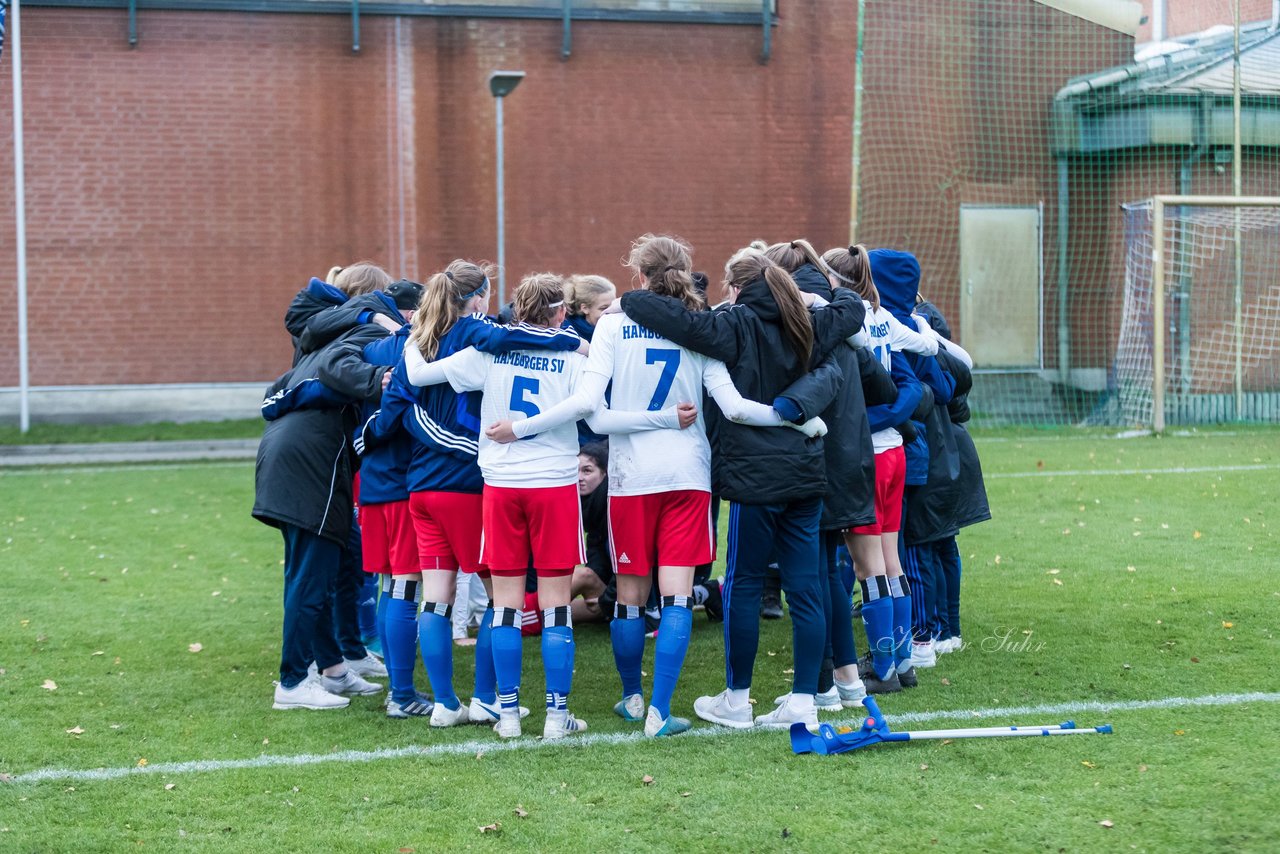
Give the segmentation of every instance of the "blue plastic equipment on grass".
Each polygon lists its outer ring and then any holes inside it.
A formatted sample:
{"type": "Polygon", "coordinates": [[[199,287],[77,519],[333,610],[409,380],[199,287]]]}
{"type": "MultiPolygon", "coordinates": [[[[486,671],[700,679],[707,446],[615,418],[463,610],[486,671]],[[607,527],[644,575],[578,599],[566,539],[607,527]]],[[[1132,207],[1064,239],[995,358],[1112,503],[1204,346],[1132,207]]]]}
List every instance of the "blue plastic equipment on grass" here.
{"type": "Polygon", "coordinates": [[[893,732],[872,697],[868,696],[862,701],[869,714],[858,731],[840,732],[830,724],[821,724],[817,734],[811,733],[803,723],[793,724],[789,732],[794,754],[813,753],[824,755],[842,753],[882,743],[949,739],[1101,734],[1111,734],[1111,724],[1088,728],[1077,728],[1073,721],[1044,726],[1017,726],[893,732]]]}

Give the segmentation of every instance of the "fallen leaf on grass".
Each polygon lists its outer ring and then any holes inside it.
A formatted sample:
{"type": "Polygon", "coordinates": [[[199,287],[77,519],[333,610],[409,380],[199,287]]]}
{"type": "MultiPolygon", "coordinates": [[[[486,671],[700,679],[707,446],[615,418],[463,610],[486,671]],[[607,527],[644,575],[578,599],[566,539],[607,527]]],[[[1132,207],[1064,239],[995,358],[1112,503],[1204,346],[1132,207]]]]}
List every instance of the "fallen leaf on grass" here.
{"type": "Polygon", "coordinates": [[[58,686],[57,686],[56,682],[50,679],[45,679],[42,684],[41,687],[46,690],[53,691],[57,690],[58,686]]]}
{"type": "Polygon", "coordinates": [[[1222,627],[1228,629],[1233,628],[1233,622],[1223,621],[1222,623],[1222,627]]]}
{"type": "Polygon", "coordinates": [[[140,758],[137,764],[138,767],[145,767],[149,764],[147,758],[140,758]]]}
{"type": "Polygon", "coordinates": [[[997,554],[994,558],[994,563],[998,566],[1001,562],[1001,556],[997,554]]]}
{"type": "Polygon", "coordinates": [[[1105,828],[1112,828],[1114,825],[1111,820],[1103,820],[1098,822],[1099,825],[1105,828]]]}
{"type": "Polygon", "coordinates": [[[197,642],[198,643],[193,643],[188,646],[188,651],[191,653],[196,653],[201,652],[203,648],[202,644],[197,642]]]}
{"type": "Polygon", "coordinates": [[[481,826],[478,827],[479,832],[483,834],[488,833],[498,833],[501,829],[501,823],[498,821],[494,821],[493,823],[481,826]]]}
{"type": "Polygon", "coordinates": [[[919,766],[919,770],[924,771],[928,769],[930,767],[926,764],[922,764],[919,766]]]}
{"type": "Polygon", "coordinates": [[[1057,578],[1053,578],[1055,579],[1052,579],[1053,583],[1058,586],[1063,586],[1063,581],[1057,578]]]}
{"type": "Polygon", "coordinates": [[[1092,762],[1087,760],[1083,760],[1081,764],[1086,767],[1090,769],[1096,768],[1096,764],[1092,762]]]}
{"type": "Polygon", "coordinates": [[[513,811],[516,816],[523,819],[528,817],[529,813],[519,803],[513,811]]]}
{"type": "Polygon", "coordinates": [[[163,787],[167,791],[171,791],[176,787],[176,783],[168,783],[163,787]]]}
{"type": "Polygon", "coordinates": [[[1197,530],[1193,532],[1193,539],[1199,540],[1202,536],[1201,532],[1197,530]]]}
{"type": "Polygon", "coordinates": [[[951,684],[948,678],[942,676],[940,683],[945,686],[950,686],[951,684]]]}
{"type": "Polygon", "coordinates": [[[1200,661],[1198,657],[1194,657],[1190,658],[1191,663],[1200,663],[1200,661]]]}
{"type": "Polygon", "coordinates": [[[687,797],[691,796],[692,793],[690,791],[680,792],[680,797],[687,797]]]}
{"type": "Polygon", "coordinates": [[[941,741],[941,745],[946,745],[954,743],[952,739],[945,739],[941,741]]]}
{"type": "Polygon", "coordinates": [[[103,650],[98,650],[91,653],[91,657],[101,656],[105,654],[103,650]]]}
{"type": "Polygon", "coordinates": [[[411,847],[402,847],[398,849],[399,854],[414,854],[415,849],[411,847]]]}
{"type": "Polygon", "coordinates": [[[974,804],[975,809],[980,810],[984,810],[984,806],[980,804],[974,804]]]}
{"type": "Polygon", "coordinates": [[[477,760],[481,759],[485,754],[485,751],[482,749],[477,752],[475,758],[477,760]]]}
{"type": "Polygon", "coordinates": [[[70,729],[65,730],[66,733],[76,735],[84,734],[85,730],[80,726],[78,725],[70,729]]]}
{"type": "Polygon", "coordinates": [[[1139,766],[1138,770],[1140,771],[1138,772],[1145,772],[1148,770],[1148,766],[1144,764],[1139,766]]]}
{"type": "Polygon", "coordinates": [[[0,773],[0,782],[11,782],[12,778],[11,774],[5,773],[0,773]]]}
{"type": "Polygon", "coordinates": [[[1173,734],[1176,736],[1181,736],[1185,735],[1185,730],[1177,729],[1179,730],[1175,730],[1173,734]]]}
{"type": "Polygon", "coordinates": [[[1058,575],[1061,569],[1053,568],[1048,570],[1046,574],[1054,575],[1058,575]]]}
{"type": "Polygon", "coordinates": [[[642,784],[646,785],[650,785],[654,783],[654,779],[651,775],[645,774],[642,778],[642,784]]]}

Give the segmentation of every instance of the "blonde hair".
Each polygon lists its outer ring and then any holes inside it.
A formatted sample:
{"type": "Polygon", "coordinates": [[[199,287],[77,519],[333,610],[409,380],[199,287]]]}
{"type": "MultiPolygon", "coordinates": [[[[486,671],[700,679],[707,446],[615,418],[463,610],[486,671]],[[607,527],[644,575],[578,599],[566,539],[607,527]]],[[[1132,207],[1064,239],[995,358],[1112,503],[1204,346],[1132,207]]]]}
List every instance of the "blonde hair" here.
{"type": "Polygon", "coordinates": [[[801,372],[807,371],[812,356],[813,342],[813,330],[808,310],[804,304],[797,286],[790,275],[758,249],[747,247],[736,252],[726,264],[724,284],[729,287],[740,288],[763,279],[778,306],[783,333],[797,356],[801,372]]]}
{"type": "Polygon", "coordinates": [[[837,248],[829,250],[823,254],[823,260],[839,280],[872,305],[875,311],[881,307],[880,297],[872,276],[868,252],[864,245],[858,244],[845,248],[837,248]]]}
{"type": "Polygon", "coordinates": [[[331,283],[350,297],[358,296],[388,287],[394,281],[387,272],[372,262],[362,261],[341,269],[336,273],[330,271],[333,277],[331,283]]]}
{"type": "Polygon", "coordinates": [[[696,311],[704,307],[704,299],[694,285],[692,275],[691,249],[683,240],[674,237],[645,234],[633,241],[631,250],[624,264],[637,270],[645,280],[650,291],[658,294],[678,298],[688,309],[696,311]]]}
{"type": "Polygon", "coordinates": [[[564,295],[569,314],[574,315],[584,314],[587,307],[601,297],[607,294],[612,298],[616,296],[616,286],[607,278],[597,275],[572,275],[566,281],[564,295]]]}
{"type": "Polygon", "coordinates": [[[473,298],[488,290],[491,267],[458,259],[451,262],[444,271],[433,274],[426,282],[421,300],[412,322],[409,340],[421,353],[426,360],[434,359],[438,351],[439,343],[465,311],[466,304],[473,298]]]}
{"type": "Polygon", "coordinates": [[[535,273],[524,277],[514,292],[513,317],[515,321],[543,327],[550,327],[557,309],[565,304],[565,283],[562,277],[553,273],[535,273]]]}
{"type": "Polygon", "coordinates": [[[768,247],[764,254],[789,273],[793,273],[807,263],[811,264],[826,276],[827,265],[808,241],[802,238],[785,243],[778,243],[768,247]]]}

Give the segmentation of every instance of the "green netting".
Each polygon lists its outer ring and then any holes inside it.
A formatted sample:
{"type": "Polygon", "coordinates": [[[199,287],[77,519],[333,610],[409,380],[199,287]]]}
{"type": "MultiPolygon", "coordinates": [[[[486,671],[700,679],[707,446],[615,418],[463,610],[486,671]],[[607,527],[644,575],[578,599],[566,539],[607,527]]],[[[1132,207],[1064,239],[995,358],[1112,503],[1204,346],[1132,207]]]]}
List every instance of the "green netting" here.
{"type": "MultiPolygon", "coordinates": [[[[1231,195],[1233,29],[1178,34],[1159,46],[1135,45],[1134,38],[1031,0],[865,0],[861,77],[864,97],[854,126],[858,157],[856,239],[869,245],[909,249],[922,260],[922,292],[940,306],[978,366],[972,400],[976,420],[998,424],[1150,424],[1150,382],[1143,397],[1136,353],[1151,318],[1131,315],[1149,267],[1150,231],[1146,232],[1147,269],[1132,260],[1141,256],[1143,202],[1158,194],[1231,195]]],[[[1233,210],[1169,209],[1166,236],[1171,268],[1167,335],[1169,424],[1245,419],[1280,422],[1280,363],[1273,345],[1280,288],[1277,233],[1260,210],[1247,218],[1244,338],[1254,349],[1244,354],[1247,405],[1236,408],[1233,210]],[[1221,339],[1232,341],[1229,377],[1214,359],[1221,339]]],[[[1280,197],[1280,36],[1267,21],[1246,21],[1241,29],[1243,194],[1280,197]]],[[[1202,0],[1195,19],[1171,17],[1171,25],[1231,25],[1232,0],[1202,0]]]]}

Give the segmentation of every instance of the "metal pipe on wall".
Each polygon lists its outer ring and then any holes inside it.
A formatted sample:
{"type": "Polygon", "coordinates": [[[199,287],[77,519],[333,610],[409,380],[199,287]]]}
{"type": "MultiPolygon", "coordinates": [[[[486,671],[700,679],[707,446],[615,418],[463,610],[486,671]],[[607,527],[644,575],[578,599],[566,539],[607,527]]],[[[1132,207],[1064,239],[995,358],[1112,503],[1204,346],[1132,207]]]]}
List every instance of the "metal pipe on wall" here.
{"type": "Polygon", "coordinates": [[[1060,153],[1057,157],[1058,185],[1057,244],[1058,293],[1057,342],[1060,382],[1065,386],[1070,385],[1070,360],[1069,275],[1068,249],[1069,245],[1069,161],[1067,155],[1060,153]]]}

